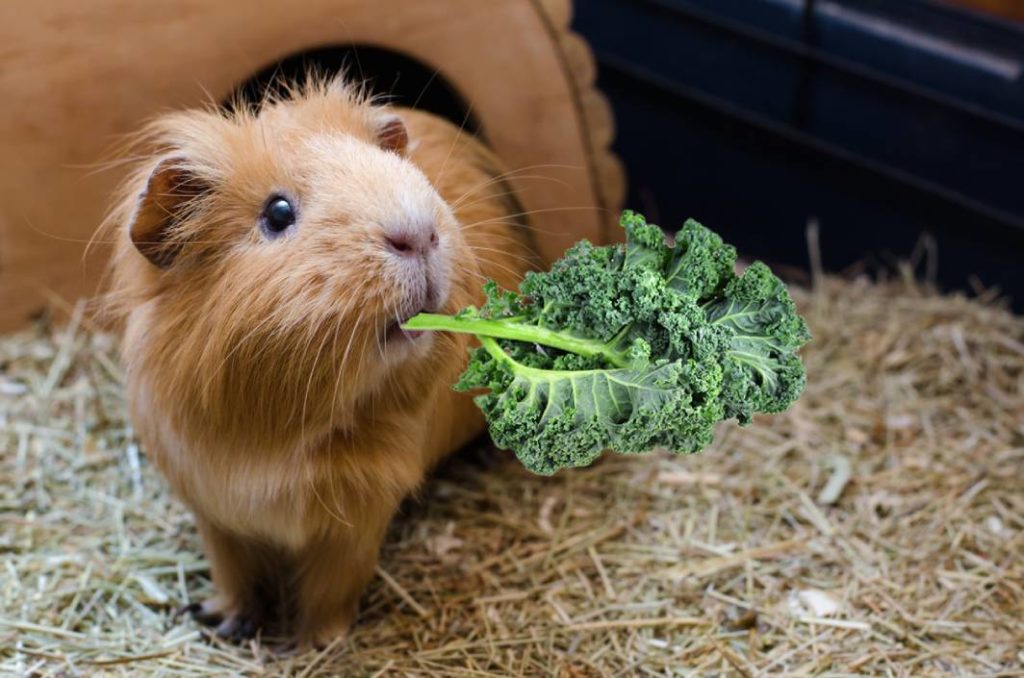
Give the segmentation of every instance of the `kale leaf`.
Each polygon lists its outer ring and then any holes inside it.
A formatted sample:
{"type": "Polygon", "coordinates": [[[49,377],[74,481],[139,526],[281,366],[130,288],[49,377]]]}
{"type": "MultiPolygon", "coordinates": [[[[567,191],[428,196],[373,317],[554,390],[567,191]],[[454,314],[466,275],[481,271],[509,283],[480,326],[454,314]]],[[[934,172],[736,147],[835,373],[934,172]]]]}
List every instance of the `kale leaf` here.
{"type": "Polygon", "coordinates": [[[717,421],[734,418],[746,425],[756,413],[781,413],[801,395],[806,375],[796,351],[811,338],[783,283],[761,262],[752,263],[741,275],[735,275],[736,251],[716,234],[690,219],[668,244],[660,228],[627,211],[620,221],[626,232],[626,244],[597,247],[583,240],[575,245],[546,272],[528,272],[518,293],[499,289],[493,282],[485,286],[487,301],[479,310],[470,306],[454,316],[421,313],[404,324],[407,329],[474,333],[480,341],[455,389],[485,391],[474,399],[485,415],[495,444],[513,451],[531,472],[548,475],[564,468],[590,465],[605,449],[621,453],[644,453],[660,447],[679,453],[695,453],[710,444],[717,421]]]}

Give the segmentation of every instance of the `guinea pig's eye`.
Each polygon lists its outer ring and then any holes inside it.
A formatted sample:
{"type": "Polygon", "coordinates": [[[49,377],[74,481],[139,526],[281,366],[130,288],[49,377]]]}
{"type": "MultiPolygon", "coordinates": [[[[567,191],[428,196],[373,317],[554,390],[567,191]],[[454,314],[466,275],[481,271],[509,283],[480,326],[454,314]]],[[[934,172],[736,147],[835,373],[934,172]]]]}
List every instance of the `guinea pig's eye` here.
{"type": "Polygon", "coordinates": [[[264,230],[270,235],[274,236],[280,234],[296,223],[296,215],[295,210],[291,202],[286,198],[279,196],[275,196],[268,201],[264,209],[262,220],[264,230]]]}

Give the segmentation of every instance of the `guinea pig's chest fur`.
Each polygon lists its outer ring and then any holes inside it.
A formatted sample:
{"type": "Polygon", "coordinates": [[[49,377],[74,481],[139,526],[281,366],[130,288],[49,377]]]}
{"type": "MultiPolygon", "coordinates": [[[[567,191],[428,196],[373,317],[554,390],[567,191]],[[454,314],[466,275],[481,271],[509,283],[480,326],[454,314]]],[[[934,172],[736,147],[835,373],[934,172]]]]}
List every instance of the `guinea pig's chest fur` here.
{"type": "Polygon", "coordinates": [[[143,375],[136,378],[129,377],[129,395],[133,420],[141,430],[148,452],[179,496],[197,513],[225,530],[296,551],[331,530],[359,518],[350,514],[363,511],[368,498],[386,507],[415,489],[429,463],[423,444],[429,408],[425,404],[399,418],[377,418],[372,429],[363,425],[357,435],[331,431],[312,434],[302,442],[265,446],[216,438],[191,439],[188,429],[174,425],[168,414],[174,407],[156,403],[143,375]],[[370,435],[375,439],[371,446],[364,439],[370,435]]]}
{"type": "Polygon", "coordinates": [[[262,539],[290,548],[297,548],[308,541],[308,510],[303,499],[308,495],[309,475],[303,455],[295,450],[274,455],[246,455],[240,450],[221,450],[226,454],[219,458],[200,457],[179,446],[169,446],[155,456],[156,462],[179,495],[197,512],[212,522],[231,532],[248,537],[262,539]]]}

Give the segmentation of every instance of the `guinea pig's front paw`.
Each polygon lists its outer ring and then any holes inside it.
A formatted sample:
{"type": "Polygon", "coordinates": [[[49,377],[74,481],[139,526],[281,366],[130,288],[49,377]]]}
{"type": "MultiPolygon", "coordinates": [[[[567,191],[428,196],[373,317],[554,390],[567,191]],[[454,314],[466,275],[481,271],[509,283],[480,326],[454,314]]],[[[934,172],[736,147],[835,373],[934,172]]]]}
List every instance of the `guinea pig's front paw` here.
{"type": "Polygon", "coordinates": [[[213,627],[213,634],[219,638],[236,642],[253,637],[261,626],[256,615],[234,610],[226,606],[217,597],[201,602],[192,603],[183,608],[180,612],[188,612],[193,619],[205,626],[213,627]]]}
{"type": "Polygon", "coordinates": [[[227,616],[218,624],[214,630],[214,634],[221,639],[237,642],[254,637],[261,626],[253,616],[238,613],[227,616]]]}
{"type": "Polygon", "coordinates": [[[175,618],[186,613],[194,620],[205,626],[218,626],[224,619],[225,615],[222,605],[218,599],[214,598],[199,602],[192,602],[179,609],[175,614],[175,618]]]}

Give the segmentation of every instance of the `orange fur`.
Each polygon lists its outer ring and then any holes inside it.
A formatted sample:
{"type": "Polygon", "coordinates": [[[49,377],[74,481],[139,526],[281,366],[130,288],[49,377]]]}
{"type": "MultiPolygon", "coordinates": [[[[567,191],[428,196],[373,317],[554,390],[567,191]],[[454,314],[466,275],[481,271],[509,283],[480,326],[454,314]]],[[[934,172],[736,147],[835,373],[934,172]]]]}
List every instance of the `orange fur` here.
{"type": "Polygon", "coordinates": [[[532,259],[527,233],[494,158],[481,143],[427,113],[378,106],[352,89],[333,81],[318,83],[252,112],[185,111],[160,118],[141,137],[148,154],[128,183],[108,222],[118,232],[109,300],[124,325],[123,352],[131,417],[147,452],[196,516],[219,596],[203,606],[204,615],[225,618],[221,631],[237,631],[242,624],[277,626],[309,644],[328,643],[352,623],[360,595],[371,578],[385,529],[402,499],[417,488],[433,463],[480,432],[483,420],[468,398],[449,389],[464,365],[469,342],[465,337],[435,336],[388,341],[386,329],[403,312],[410,294],[405,274],[383,243],[381,224],[410,213],[428,214],[441,238],[435,266],[448,292],[442,308],[448,313],[480,300],[480,286],[486,277],[514,287],[532,259]],[[136,246],[129,233],[131,224],[165,203],[142,198],[153,170],[166,159],[208,188],[183,202],[163,241],[136,246]],[[296,198],[298,225],[289,237],[268,241],[256,225],[265,199],[277,191],[296,198]],[[409,142],[404,156],[379,147],[376,130],[396,114],[406,123],[409,142]],[[139,252],[149,246],[168,248],[170,265],[156,266],[139,252]]]}

